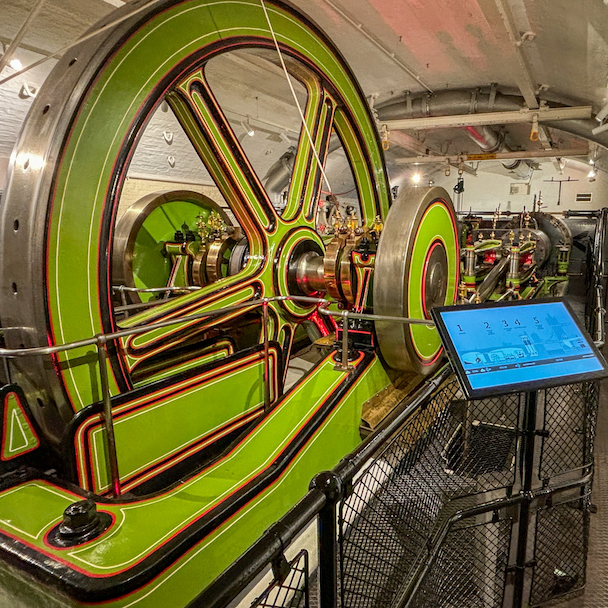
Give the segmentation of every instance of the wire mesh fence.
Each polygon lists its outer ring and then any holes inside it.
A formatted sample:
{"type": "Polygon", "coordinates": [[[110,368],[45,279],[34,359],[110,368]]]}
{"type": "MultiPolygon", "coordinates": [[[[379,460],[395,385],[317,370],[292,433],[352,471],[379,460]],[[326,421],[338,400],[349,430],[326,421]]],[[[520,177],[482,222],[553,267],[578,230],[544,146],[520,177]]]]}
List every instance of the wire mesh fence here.
{"type": "MultiPolygon", "coordinates": [[[[463,399],[455,379],[443,387],[424,408],[419,409],[362,475],[355,481],[351,496],[340,505],[341,548],[341,578],[342,606],[352,608],[391,605],[398,591],[417,572],[420,561],[425,559],[427,545],[432,536],[454,513],[483,501],[479,495],[512,486],[514,482],[516,450],[519,433],[518,423],[522,399],[519,394],[474,401],[463,399]]],[[[468,533],[450,532],[456,536],[468,533]]]]}
{"type": "Polygon", "coordinates": [[[309,608],[310,604],[309,571],[309,562],[307,550],[301,550],[289,564],[285,563],[285,569],[281,572],[277,572],[274,579],[263,593],[251,604],[251,608],[309,608]]]}
{"type": "MultiPolygon", "coordinates": [[[[251,606],[266,608],[306,607],[355,608],[515,608],[542,606],[578,592],[584,587],[588,545],[593,454],[600,384],[590,383],[467,401],[447,367],[393,419],[357,451],[342,460],[334,470],[319,473],[311,484],[311,492],[238,561],[240,566],[249,569],[249,554],[256,556],[256,575],[271,563],[275,579],[251,606]],[[316,518],[319,565],[309,578],[308,552],[302,550],[290,564],[283,558],[285,548],[316,518]]],[[[214,582],[211,605],[203,594],[196,606],[221,608],[226,586],[242,592],[246,582],[231,583],[240,574],[234,569],[214,582]]]]}
{"type": "MultiPolygon", "coordinates": [[[[488,501],[499,502],[522,490],[518,469],[535,465],[538,477],[533,483],[539,495],[553,492],[552,479],[565,473],[579,470],[567,479],[577,480],[592,461],[599,394],[597,382],[546,389],[540,399],[540,426],[529,438],[537,446],[534,458],[522,465],[526,399],[523,393],[476,400],[465,400],[455,380],[450,381],[413,415],[359,476],[355,479],[349,496],[339,504],[339,564],[341,607],[346,608],[376,608],[395,605],[416,608],[502,607],[505,585],[516,558],[511,548],[517,535],[507,510],[497,507],[490,522],[486,513],[455,524],[451,519],[488,501]],[[438,546],[436,538],[447,529],[438,546]]],[[[539,508],[543,499],[530,498],[532,516],[537,518],[536,535],[529,538],[536,553],[531,599],[535,606],[583,585],[587,544],[588,502],[539,508]]]]}
{"type": "Polygon", "coordinates": [[[589,532],[589,495],[560,504],[539,509],[536,518],[536,541],[530,605],[537,606],[565,595],[569,595],[583,587],[585,583],[586,566],[589,532]]]}
{"type": "Polygon", "coordinates": [[[451,529],[432,563],[415,596],[408,606],[412,608],[427,608],[460,606],[470,608],[501,608],[503,604],[506,574],[510,543],[512,520],[507,519],[476,524],[471,521],[465,521],[451,529]]]}
{"type": "Polygon", "coordinates": [[[543,438],[540,465],[540,478],[547,481],[553,477],[585,466],[593,462],[593,447],[599,400],[599,382],[592,382],[554,387],[543,391],[545,400],[545,415],[544,426],[547,436],[543,438]]]}

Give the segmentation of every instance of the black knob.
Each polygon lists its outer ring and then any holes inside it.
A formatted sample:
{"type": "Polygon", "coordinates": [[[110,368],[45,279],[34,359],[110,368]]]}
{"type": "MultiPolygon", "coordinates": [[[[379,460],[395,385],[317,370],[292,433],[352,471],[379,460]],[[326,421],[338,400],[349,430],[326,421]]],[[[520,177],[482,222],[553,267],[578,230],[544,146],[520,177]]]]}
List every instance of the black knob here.
{"type": "Polygon", "coordinates": [[[80,545],[97,537],[110,527],[113,519],[109,513],[97,511],[97,506],[93,500],[88,499],[72,503],[64,510],[62,522],[55,526],[49,533],[47,537],[48,542],[53,546],[62,548],[80,545]]]}
{"type": "Polygon", "coordinates": [[[88,535],[91,531],[96,529],[100,522],[96,505],[92,500],[88,499],[73,503],[64,510],[63,517],[63,521],[59,526],[59,532],[62,537],[69,537],[69,538],[88,535]]]}

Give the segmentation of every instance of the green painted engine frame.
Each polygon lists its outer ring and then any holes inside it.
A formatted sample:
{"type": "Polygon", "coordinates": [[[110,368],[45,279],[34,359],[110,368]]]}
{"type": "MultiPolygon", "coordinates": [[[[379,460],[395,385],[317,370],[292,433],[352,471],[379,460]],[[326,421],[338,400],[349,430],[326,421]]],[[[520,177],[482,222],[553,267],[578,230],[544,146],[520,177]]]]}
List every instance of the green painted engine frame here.
{"type": "MultiPolygon", "coordinates": [[[[26,606],[54,605],[47,598],[54,598],[58,605],[84,606],[101,601],[116,607],[139,606],[185,606],[257,538],[270,524],[281,516],[306,492],[312,472],[323,470],[354,448],[360,441],[358,429],[362,404],[385,387],[388,381],[384,368],[375,355],[361,353],[353,363],[354,372],[335,372],[336,361],[330,356],[288,393],[278,406],[229,453],[216,463],[169,490],[139,500],[125,499],[118,501],[97,499],[98,509],[112,516],[112,524],[100,537],[80,546],[64,549],[51,546],[47,539],[49,533],[61,520],[61,513],[70,503],[82,499],[83,493],[54,479],[32,476],[0,489],[0,550],[7,576],[17,568],[37,581],[20,587],[13,595],[23,594],[26,606]]],[[[3,584],[3,593],[10,594],[15,582],[3,584]]]]}

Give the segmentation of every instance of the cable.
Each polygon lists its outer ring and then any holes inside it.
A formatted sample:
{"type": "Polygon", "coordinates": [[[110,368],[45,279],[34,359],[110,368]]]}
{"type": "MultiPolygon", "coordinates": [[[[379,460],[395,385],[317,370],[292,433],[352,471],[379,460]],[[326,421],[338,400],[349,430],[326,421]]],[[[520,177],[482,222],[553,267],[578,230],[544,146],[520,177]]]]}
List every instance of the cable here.
{"type": "Polygon", "coordinates": [[[266,8],[264,0],[260,0],[268,25],[271,34],[285,75],[300,116],[303,128],[307,136],[313,153],[325,183],[330,193],[332,192],[331,186],[328,179],[318,154],[307,125],[306,126],[305,118],[298,100],[289,75],[273,28],[266,8]]]}

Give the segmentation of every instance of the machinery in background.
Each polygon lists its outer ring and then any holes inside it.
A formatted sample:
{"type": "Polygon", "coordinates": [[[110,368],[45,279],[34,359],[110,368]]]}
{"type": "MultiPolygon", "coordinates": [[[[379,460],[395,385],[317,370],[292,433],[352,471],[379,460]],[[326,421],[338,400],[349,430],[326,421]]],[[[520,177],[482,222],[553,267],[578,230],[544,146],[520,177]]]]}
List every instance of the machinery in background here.
{"type": "Polygon", "coordinates": [[[459,295],[462,301],[481,302],[486,300],[519,299],[565,295],[568,289],[568,266],[573,243],[572,234],[565,220],[560,217],[538,212],[531,213],[525,212],[504,215],[497,209],[491,217],[470,213],[462,218],[461,242],[462,250],[463,272],[459,295]]]}
{"type": "Polygon", "coordinates": [[[608,208],[595,211],[567,211],[562,214],[552,214],[540,211],[515,213],[511,212],[469,212],[460,216],[461,280],[459,287],[459,302],[501,301],[507,299],[524,299],[568,296],[579,316],[598,343],[604,341],[604,309],[606,293],[606,225],[608,208]]]}

